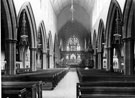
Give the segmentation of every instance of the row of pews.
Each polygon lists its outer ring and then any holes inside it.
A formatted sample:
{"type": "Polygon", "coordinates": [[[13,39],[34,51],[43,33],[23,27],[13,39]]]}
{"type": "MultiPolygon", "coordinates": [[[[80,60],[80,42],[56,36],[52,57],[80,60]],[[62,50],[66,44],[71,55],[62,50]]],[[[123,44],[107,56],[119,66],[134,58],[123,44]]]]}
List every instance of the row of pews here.
{"type": "Polygon", "coordinates": [[[41,70],[39,71],[26,73],[14,75],[2,75],[2,98],[42,98],[42,90],[51,90],[55,88],[55,87],[64,76],[65,76],[69,69],[65,68],[61,68],[59,69],[51,69],[41,70]]]}
{"type": "Polygon", "coordinates": [[[86,70],[78,68],[77,71],[79,79],[80,82],[76,84],[78,85],[76,86],[77,92],[77,98],[135,98],[135,76],[127,76],[121,75],[123,74],[109,72],[101,70],[92,69],[86,70]]]}

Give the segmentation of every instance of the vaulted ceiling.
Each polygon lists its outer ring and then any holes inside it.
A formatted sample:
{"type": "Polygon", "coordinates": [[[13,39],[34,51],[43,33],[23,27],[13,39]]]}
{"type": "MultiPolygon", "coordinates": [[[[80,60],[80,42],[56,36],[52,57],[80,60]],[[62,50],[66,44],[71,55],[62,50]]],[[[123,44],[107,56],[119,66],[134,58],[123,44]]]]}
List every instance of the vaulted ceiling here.
{"type": "Polygon", "coordinates": [[[66,42],[70,36],[74,35],[77,36],[77,37],[80,41],[81,47],[83,48],[84,39],[86,39],[89,34],[91,30],[92,20],[92,12],[97,1],[98,0],[50,0],[55,13],[57,18],[57,26],[58,34],[60,39],[63,39],[63,43],[67,44],[66,43],[66,42]],[[73,6],[74,13],[72,13],[71,7],[72,3],[74,7],[73,6]],[[72,21],[72,16],[74,17],[74,21],[72,21]]]}
{"type": "MultiPolygon", "coordinates": [[[[57,15],[59,15],[63,9],[67,6],[71,6],[71,4],[72,0],[51,0],[51,3],[57,15]]],[[[89,13],[91,12],[91,10],[93,7],[96,0],[73,0],[73,3],[78,5],[82,7],[89,13]]]]}
{"type": "Polygon", "coordinates": [[[67,23],[67,22],[72,20],[72,14],[71,7],[73,1],[74,9],[74,15],[73,13],[74,20],[75,20],[82,24],[85,28],[89,30],[91,29],[92,13],[94,5],[96,2],[96,0],[50,0],[51,3],[55,13],[57,17],[57,26],[58,32],[62,27],[63,26],[67,23]]]}

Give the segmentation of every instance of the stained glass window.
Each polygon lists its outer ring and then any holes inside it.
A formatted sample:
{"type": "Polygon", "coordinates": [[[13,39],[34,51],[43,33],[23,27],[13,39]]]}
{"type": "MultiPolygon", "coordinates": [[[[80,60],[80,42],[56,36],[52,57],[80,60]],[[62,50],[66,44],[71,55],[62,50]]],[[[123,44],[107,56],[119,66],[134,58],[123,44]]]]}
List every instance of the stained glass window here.
{"type": "Polygon", "coordinates": [[[80,49],[81,51],[79,42],[78,38],[77,38],[73,35],[74,36],[70,37],[67,43],[67,51],[80,51],[80,49]]]}

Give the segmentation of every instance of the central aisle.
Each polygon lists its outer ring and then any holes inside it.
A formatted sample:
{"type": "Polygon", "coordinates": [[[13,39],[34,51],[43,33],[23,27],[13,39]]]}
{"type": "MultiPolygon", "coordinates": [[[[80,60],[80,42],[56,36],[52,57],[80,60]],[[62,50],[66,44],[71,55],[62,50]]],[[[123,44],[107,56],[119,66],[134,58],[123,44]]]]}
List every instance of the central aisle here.
{"type": "Polygon", "coordinates": [[[50,91],[52,90],[49,91],[45,91],[44,89],[43,94],[43,98],[76,98],[76,83],[80,82],[79,81],[78,76],[76,71],[69,71],[65,76],[54,89],[55,90],[50,91]]]}

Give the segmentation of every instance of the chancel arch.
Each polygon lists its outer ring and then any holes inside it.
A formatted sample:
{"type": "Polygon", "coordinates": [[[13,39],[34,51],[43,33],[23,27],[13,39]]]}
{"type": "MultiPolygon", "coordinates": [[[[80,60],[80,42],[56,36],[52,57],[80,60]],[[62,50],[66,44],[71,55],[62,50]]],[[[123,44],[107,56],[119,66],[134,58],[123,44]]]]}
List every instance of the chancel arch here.
{"type": "Polygon", "coordinates": [[[30,71],[36,71],[36,64],[37,64],[36,60],[37,44],[37,31],[36,27],[35,20],[31,6],[32,5],[28,2],[25,2],[22,6],[19,12],[17,22],[17,29],[18,27],[17,33],[17,37],[18,35],[17,40],[18,40],[17,43],[17,48],[18,52],[16,53],[18,56],[17,61],[23,62],[22,63],[22,67],[25,68],[29,67],[30,69],[30,71]],[[25,59],[28,58],[27,60],[25,59]],[[18,53],[20,54],[17,54],[18,53]]]}
{"type": "Polygon", "coordinates": [[[16,74],[16,69],[15,71],[16,67],[15,65],[16,61],[16,54],[15,56],[16,48],[17,35],[16,28],[17,21],[16,16],[17,18],[14,6],[13,0],[2,0],[1,3],[1,21],[2,19],[1,24],[1,47],[2,45],[1,50],[1,65],[3,71],[4,69],[5,74],[10,75],[16,74]]]}
{"type": "Polygon", "coordinates": [[[124,8],[123,19],[124,23],[123,28],[123,33],[124,49],[124,63],[125,67],[124,72],[126,75],[133,75],[131,74],[135,73],[135,28],[134,30],[135,26],[135,1],[133,0],[126,0],[125,6],[124,8]]]}
{"type": "Polygon", "coordinates": [[[122,70],[123,69],[120,69],[121,63],[121,49],[122,43],[121,39],[122,35],[122,26],[123,18],[121,9],[117,1],[115,0],[111,0],[111,2],[109,8],[107,19],[106,28],[106,42],[107,58],[107,70],[112,71],[114,71],[114,64],[113,64],[115,51],[116,49],[118,64],[120,65],[117,65],[117,69],[118,69],[122,70]]]}

